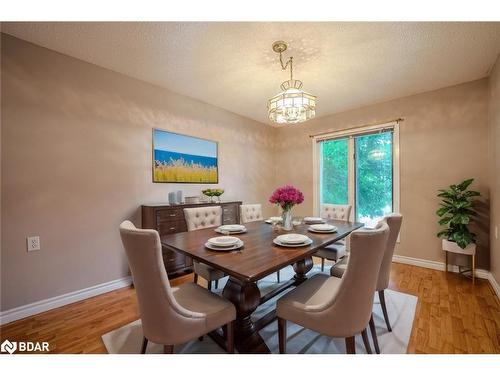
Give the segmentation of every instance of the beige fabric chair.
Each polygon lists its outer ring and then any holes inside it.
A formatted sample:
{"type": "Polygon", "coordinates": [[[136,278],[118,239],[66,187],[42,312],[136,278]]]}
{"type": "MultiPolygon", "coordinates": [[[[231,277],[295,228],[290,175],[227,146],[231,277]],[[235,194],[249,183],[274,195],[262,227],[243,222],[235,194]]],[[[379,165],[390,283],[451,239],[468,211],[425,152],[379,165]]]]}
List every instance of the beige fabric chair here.
{"type": "MultiPolygon", "coordinates": [[[[345,239],[342,239],[317,251],[314,256],[321,258],[321,270],[324,271],[325,259],[336,262],[346,255],[348,244],[345,239]]],[[[322,204],[320,216],[324,219],[331,220],[338,220],[349,221],[351,210],[351,205],[322,204]]]]}
{"type": "Polygon", "coordinates": [[[262,204],[242,204],[244,205],[240,205],[240,218],[241,224],[249,223],[250,222],[263,220],[262,208],[262,204]]]}
{"type": "MultiPolygon", "coordinates": [[[[192,231],[207,228],[220,226],[222,221],[222,210],[220,206],[207,206],[209,207],[189,208],[184,209],[185,220],[187,225],[188,231],[192,231]]],[[[226,276],[222,271],[213,268],[207,265],[194,260],[193,259],[194,271],[194,282],[198,283],[198,275],[204,278],[208,283],[208,289],[212,290],[212,281],[215,281],[215,288],[218,289],[218,280],[226,276]]]]}
{"type": "MultiPolygon", "coordinates": [[[[376,229],[381,227],[382,225],[387,224],[390,230],[389,236],[378,276],[378,278],[376,290],[378,293],[384,317],[388,331],[392,331],[387,311],[384,291],[389,285],[391,265],[397,239],[398,238],[402,222],[402,214],[393,213],[388,215],[387,215],[377,224],[376,229]]],[[[343,277],[348,264],[347,260],[347,256],[338,263],[333,266],[330,271],[331,275],[339,278],[343,277]]],[[[374,324],[370,321],[370,326],[373,340],[375,345],[376,352],[379,353],[378,343],[374,324]]]]}
{"type": "MultiPolygon", "coordinates": [[[[243,224],[251,222],[263,220],[262,208],[262,204],[244,204],[240,206],[240,222],[243,224]]],[[[277,282],[280,283],[280,271],[277,271],[276,276],[277,274],[277,282]]]]}
{"type": "Polygon", "coordinates": [[[348,267],[343,278],[339,279],[322,274],[317,274],[277,301],[277,310],[279,333],[279,343],[280,353],[284,353],[286,349],[286,321],[290,321],[328,336],[345,338],[347,353],[355,353],[354,336],[361,333],[368,353],[371,352],[368,341],[366,329],[371,318],[373,303],[373,296],[389,233],[389,227],[385,224],[376,230],[368,230],[362,229],[355,231],[351,234],[351,246],[348,267]]]}
{"type": "Polygon", "coordinates": [[[224,325],[227,336],[227,351],[233,353],[233,322],[236,316],[235,308],[233,304],[222,298],[193,283],[182,284],[175,288],[171,287],[163,264],[160,240],[158,233],[154,230],[148,229],[138,229],[129,221],[124,221],[120,226],[120,234],[129,263],[138,300],[144,338],[142,352],[145,353],[148,340],[163,345],[165,353],[172,353],[174,346],[200,337],[224,325]]]}

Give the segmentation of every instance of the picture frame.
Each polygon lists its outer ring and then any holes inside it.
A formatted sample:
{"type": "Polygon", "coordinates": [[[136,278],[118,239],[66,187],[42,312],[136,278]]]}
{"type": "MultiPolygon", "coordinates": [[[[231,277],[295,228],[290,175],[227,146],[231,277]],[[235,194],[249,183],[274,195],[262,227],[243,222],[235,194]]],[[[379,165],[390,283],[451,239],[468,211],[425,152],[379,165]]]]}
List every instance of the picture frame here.
{"type": "Polygon", "coordinates": [[[177,133],[157,128],[153,128],[152,133],[152,182],[160,183],[217,184],[219,181],[218,158],[218,142],[213,140],[177,133]]]}

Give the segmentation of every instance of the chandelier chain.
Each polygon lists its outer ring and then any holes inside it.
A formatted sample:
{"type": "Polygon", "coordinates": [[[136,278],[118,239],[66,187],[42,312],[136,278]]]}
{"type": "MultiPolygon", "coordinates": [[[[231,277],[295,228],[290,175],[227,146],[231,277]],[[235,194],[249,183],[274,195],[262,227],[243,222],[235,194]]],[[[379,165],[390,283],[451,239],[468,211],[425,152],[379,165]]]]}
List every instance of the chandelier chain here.
{"type": "Polygon", "coordinates": [[[283,53],[279,52],[279,57],[282,70],[286,70],[289,64],[290,66],[290,80],[293,80],[293,57],[289,57],[289,58],[286,63],[286,64],[283,63],[282,54],[283,53]]]}

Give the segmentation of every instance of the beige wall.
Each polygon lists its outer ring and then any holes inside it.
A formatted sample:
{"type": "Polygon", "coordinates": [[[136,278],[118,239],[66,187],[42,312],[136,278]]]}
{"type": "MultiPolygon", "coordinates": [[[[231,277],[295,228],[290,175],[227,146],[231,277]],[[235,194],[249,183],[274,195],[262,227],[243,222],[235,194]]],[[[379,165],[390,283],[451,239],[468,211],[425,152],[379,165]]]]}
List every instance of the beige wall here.
{"type": "MultiPolygon", "coordinates": [[[[477,179],[473,186],[488,197],[487,129],[488,125],[488,80],[484,79],[472,82],[391,101],[316,119],[299,126],[291,126],[279,129],[276,139],[277,182],[281,184],[289,182],[298,186],[305,193],[305,202],[295,210],[300,214],[312,214],[313,203],[312,142],[307,135],[331,129],[342,129],[399,118],[405,118],[400,127],[400,145],[401,211],[404,217],[400,243],[396,251],[399,255],[435,261],[444,261],[439,241],[434,234],[438,231],[435,212],[438,206],[437,190],[470,177],[477,179]]],[[[487,245],[488,239],[487,224],[480,229],[482,246],[479,265],[487,269],[489,261],[487,245]]]]}
{"type": "Polygon", "coordinates": [[[203,185],[157,184],[151,183],[151,156],[152,128],[156,127],[219,141],[220,186],[226,189],[225,199],[241,199],[247,202],[262,202],[268,212],[268,182],[273,180],[273,129],[268,126],[131,78],[25,42],[2,34],[2,176],[1,195],[3,222],[1,285],[1,311],[126,276],[128,271],[117,228],[122,219],[131,219],[140,225],[140,204],[166,201],[168,191],[182,189],[186,195],[199,193],[203,185]],[[30,235],[40,235],[42,251],[30,253],[26,252],[26,237],[30,235]]]}
{"type": "Polygon", "coordinates": [[[489,86],[490,84],[489,111],[489,128],[490,150],[489,148],[490,162],[491,206],[491,271],[497,282],[500,283],[500,238],[495,238],[495,225],[500,232],[500,56],[490,77],[489,86]]]}

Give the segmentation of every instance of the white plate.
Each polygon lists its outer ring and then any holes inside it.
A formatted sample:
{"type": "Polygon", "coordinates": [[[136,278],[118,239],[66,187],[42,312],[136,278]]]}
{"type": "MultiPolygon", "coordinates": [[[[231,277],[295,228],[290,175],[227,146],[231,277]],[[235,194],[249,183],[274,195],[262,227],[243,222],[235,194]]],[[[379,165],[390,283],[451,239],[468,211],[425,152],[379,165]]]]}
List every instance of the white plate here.
{"type": "Polygon", "coordinates": [[[224,247],[234,246],[239,240],[240,242],[239,238],[231,236],[218,236],[220,237],[215,237],[209,238],[207,242],[213,246],[224,247]]]}
{"type": "Polygon", "coordinates": [[[306,223],[323,223],[326,221],[323,218],[319,217],[306,217],[302,220],[306,223]]]}
{"type": "Polygon", "coordinates": [[[243,241],[239,240],[237,243],[231,246],[223,247],[211,245],[209,242],[205,243],[205,247],[211,250],[218,251],[230,251],[239,249],[243,247],[244,243],[243,241]]]}
{"type": "Polygon", "coordinates": [[[310,232],[317,233],[322,233],[324,234],[333,233],[337,232],[337,229],[332,230],[328,231],[323,231],[315,230],[309,227],[308,229],[310,232]]]}
{"type": "Polygon", "coordinates": [[[246,230],[245,226],[243,225],[231,224],[233,225],[223,225],[218,227],[217,229],[221,230],[220,231],[239,232],[246,230]]]}
{"type": "Polygon", "coordinates": [[[310,238],[306,236],[301,234],[293,233],[291,234],[286,234],[278,236],[276,238],[280,243],[291,244],[299,244],[304,243],[310,238]]]}
{"type": "Polygon", "coordinates": [[[269,219],[265,220],[266,223],[271,224],[274,222],[272,221],[280,223],[283,221],[282,217],[270,217],[269,219]]]}
{"type": "MultiPolygon", "coordinates": [[[[245,233],[247,232],[246,227],[244,230],[238,231],[230,231],[229,234],[233,235],[245,233]]],[[[228,232],[223,231],[218,228],[214,229],[214,231],[221,234],[225,234],[228,232]]]]}
{"type": "Polygon", "coordinates": [[[309,229],[310,228],[316,231],[333,231],[337,230],[337,227],[333,226],[335,225],[327,224],[312,224],[314,225],[310,225],[309,229]]]}
{"type": "Polygon", "coordinates": [[[309,239],[305,242],[297,244],[282,243],[282,242],[277,239],[279,238],[275,238],[273,241],[273,243],[279,246],[286,247],[290,247],[294,248],[295,247],[299,247],[308,246],[314,242],[312,240],[308,238],[309,239]]]}

